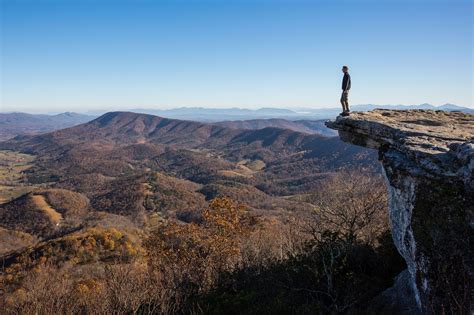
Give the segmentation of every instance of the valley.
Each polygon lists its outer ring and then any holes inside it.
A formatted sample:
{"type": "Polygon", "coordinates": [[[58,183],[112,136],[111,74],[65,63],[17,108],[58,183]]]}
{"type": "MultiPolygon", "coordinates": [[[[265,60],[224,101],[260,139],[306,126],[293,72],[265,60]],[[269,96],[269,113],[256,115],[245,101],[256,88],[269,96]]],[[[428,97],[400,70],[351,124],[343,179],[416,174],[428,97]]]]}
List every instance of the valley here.
{"type": "MultiPolygon", "coordinates": [[[[90,200],[90,210],[107,212],[125,216],[133,221],[145,224],[149,215],[157,213],[174,218],[187,213],[199,213],[205,206],[206,202],[214,198],[228,196],[246,204],[257,213],[273,216],[286,211],[285,209],[303,210],[308,208],[305,203],[289,201],[285,196],[306,193],[314,189],[320,181],[340,168],[349,167],[372,166],[376,160],[372,152],[342,143],[339,139],[301,133],[289,130],[270,127],[253,130],[229,128],[196,122],[165,119],[152,115],[118,112],[106,114],[86,124],[42,135],[24,137],[0,143],[2,149],[17,150],[38,156],[35,162],[24,176],[30,185],[41,185],[45,187],[64,189],[81,195],[90,200]]],[[[16,176],[22,172],[20,167],[16,176]]]]}
{"type": "Polygon", "coordinates": [[[34,187],[27,182],[25,171],[32,167],[35,157],[31,155],[13,151],[0,151],[0,204],[5,203],[15,198],[32,190],[34,187]]]}
{"type": "MultiPolygon", "coordinates": [[[[384,245],[381,240],[388,229],[386,213],[386,195],[375,152],[342,142],[339,138],[269,126],[265,122],[259,130],[252,121],[247,128],[227,127],[228,123],[215,124],[169,119],[151,115],[126,112],[110,112],[84,124],[43,134],[20,136],[0,143],[3,184],[9,187],[2,191],[3,202],[0,206],[0,257],[4,266],[0,276],[8,298],[17,299],[17,290],[27,290],[29,285],[40,286],[35,269],[41,275],[52,267],[55,275],[70,274],[72,283],[58,282],[68,286],[87,281],[92,274],[101,286],[109,280],[108,272],[120,272],[121,265],[152,281],[154,286],[169,285],[159,276],[180,271],[183,278],[195,266],[181,265],[177,269],[171,266],[185,263],[190,259],[203,266],[198,275],[205,275],[210,286],[204,292],[216,287],[216,276],[207,268],[224,268],[218,272],[244,270],[243,260],[255,257],[251,265],[269,268],[275,262],[286,263],[308,253],[304,249],[312,240],[320,242],[319,233],[326,231],[349,233],[374,250],[379,246],[386,246],[392,258],[393,272],[400,270],[401,264],[392,244],[384,245]],[[350,214],[358,225],[356,229],[348,227],[337,217],[326,217],[324,201],[329,207],[355,208],[350,214]],[[167,270],[151,268],[149,274],[140,266],[154,264],[167,270]],[[153,258],[161,250],[173,259],[153,258]],[[359,209],[372,209],[370,213],[359,218],[359,209]],[[346,194],[351,196],[351,204],[346,204],[342,197],[346,194]],[[353,184],[342,184],[341,178],[353,184]],[[85,275],[78,271],[88,269],[85,275]]],[[[123,276],[141,287],[137,301],[141,300],[146,284],[123,276]]],[[[379,290],[390,282],[383,271],[376,276],[386,279],[375,287],[379,290]]],[[[175,292],[181,292],[186,287],[177,280],[175,292]]],[[[201,286],[201,279],[187,279],[201,286]]],[[[384,259],[373,251],[374,260],[384,259]]],[[[188,307],[180,302],[179,307],[188,307]]],[[[58,288],[51,292],[60,293],[58,288]]]]}

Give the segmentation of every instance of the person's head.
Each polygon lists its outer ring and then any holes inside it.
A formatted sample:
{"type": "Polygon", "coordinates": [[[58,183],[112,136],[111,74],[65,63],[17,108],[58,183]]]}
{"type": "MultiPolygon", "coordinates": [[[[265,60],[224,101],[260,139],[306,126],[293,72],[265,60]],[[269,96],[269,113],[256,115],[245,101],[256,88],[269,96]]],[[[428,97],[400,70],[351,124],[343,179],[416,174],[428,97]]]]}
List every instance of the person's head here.
{"type": "Polygon", "coordinates": [[[349,70],[348,66],[343,66],[342,68],[342,72],[347,73],[349,70]]]}

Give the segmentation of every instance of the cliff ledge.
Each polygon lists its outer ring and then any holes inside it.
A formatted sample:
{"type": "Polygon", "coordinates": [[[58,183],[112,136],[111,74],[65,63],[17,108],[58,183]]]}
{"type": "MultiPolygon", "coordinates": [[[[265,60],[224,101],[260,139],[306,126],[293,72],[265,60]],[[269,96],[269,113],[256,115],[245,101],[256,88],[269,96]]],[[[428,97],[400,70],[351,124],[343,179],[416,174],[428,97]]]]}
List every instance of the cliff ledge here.
{"type": "Polygon", "coordinates": [[[426,110],[374,110],[367,112],[356,112],[346,117],[339,116],[335,121],[329,121],[325,124],[330,128],[338,130],[341,139],[354,144],[377,149],[387,180],[390,199],[389,212],[394,242],[407,264],[414,290],[415,299],[423,313],[469,313],[471,309],[472,287],[474,274],[472,245],[474,225],[474,115],[464,113],[426,110]]]}

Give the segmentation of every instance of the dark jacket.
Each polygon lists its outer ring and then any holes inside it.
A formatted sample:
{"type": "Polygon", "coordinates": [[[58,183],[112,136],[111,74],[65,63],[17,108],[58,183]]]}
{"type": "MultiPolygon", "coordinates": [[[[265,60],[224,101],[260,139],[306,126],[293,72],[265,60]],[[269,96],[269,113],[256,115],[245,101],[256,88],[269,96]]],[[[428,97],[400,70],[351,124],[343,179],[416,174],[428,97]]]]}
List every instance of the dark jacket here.
{"type": "Polygon", "coordinates": [[[343,91],[347,91],[350,90],[351,86],[351,78],[349,74],[347,73],[345,73],[343,78],[342,85],[342,89],[343,91]]]}

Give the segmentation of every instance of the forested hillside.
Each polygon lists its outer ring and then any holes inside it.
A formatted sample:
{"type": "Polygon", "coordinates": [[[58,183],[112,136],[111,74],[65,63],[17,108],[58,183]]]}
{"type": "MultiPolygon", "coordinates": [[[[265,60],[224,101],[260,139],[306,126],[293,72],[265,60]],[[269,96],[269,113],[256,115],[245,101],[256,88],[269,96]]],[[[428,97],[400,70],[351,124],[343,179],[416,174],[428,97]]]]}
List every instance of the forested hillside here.
{"type": "Polygon", "coordinates": [[[0,144],[0,149],[14,157],[31,156],[21,169],[8,168],[20,178],[7,184],[17,193],[8,195],[0,206],[0,232],[3,267],[1,274],[4,312],[48,313],[59,303],[62,311],[77,313],[99,310],[103,312],[204,313],[238,312],[245,313],[303,312],[341,312],[367,309],[378,294],[389,286],[403,265],[389,238],[386,214],[386,195],[374,152],[343,143],[338,139],[281,128],[241,129],[126,112],[115,112],[106,114],[88,123],[46,134],[18,137],[0,144]],[[46,281],[46,277],[54,277],[55,281],[46,281]]]}

